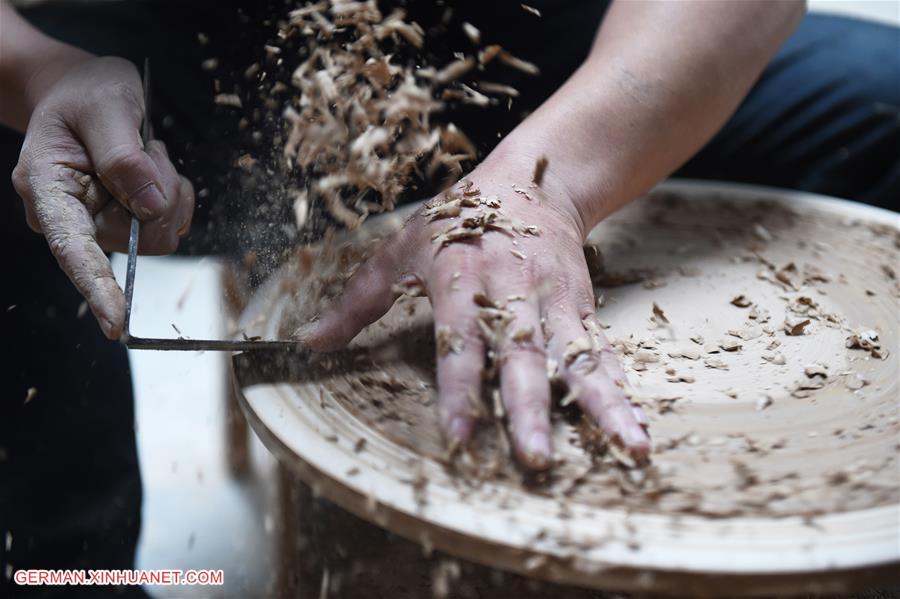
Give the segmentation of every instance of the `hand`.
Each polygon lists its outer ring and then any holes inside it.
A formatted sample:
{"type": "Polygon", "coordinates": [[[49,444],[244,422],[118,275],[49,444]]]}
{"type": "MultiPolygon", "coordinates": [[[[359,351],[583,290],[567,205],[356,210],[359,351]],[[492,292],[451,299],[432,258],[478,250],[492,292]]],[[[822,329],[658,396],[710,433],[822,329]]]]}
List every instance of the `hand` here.
{"type": "Polygon", "coordinates": [[[162,142],[152,141],[144,145],[139,134],[144,114],[143,86],[135,66],[121,58],[96,58],[79,53],[76,60],[53,64],[33,78],[28,95],[35,100],[20,158],[13,172],[13,184],[24,202],[29,226],[46,237],[51,252],[87,302],[108,339],[119,339],[124,325],[125,301],[104,251],[127,251],[131,213],[142,220],[139,252],[146,254],[171,254],[190,225],[195,200],[191,184],[177,173],[162,142]]]}
{"type": "Polygon", "coordinates": [[[347,344],[365,326],[381,317],[399,296],[397,284],[422,283],[433,307],[438,348],[437,365],[440,419],[450,442],[466,443],[473,431],[472,401],[480,401],[485,352],[495,352],[493,361],[499,369],[501,394],[509,422],[514,449],[520,462],[531,469],[549,468],[552,456],[550,421],[551,390],[547,356],[583,410],[614,441],[628,448],[637,458],[647,457],[650,447],[645,414],[626,397],[624,373],[596,318],[593,291],[582,247],[583,237],[577,213],[561,194],[550,197],[528,183],[513,186],[483,171],[474,171],[467,194],[464,182],[426,204],[395,234],[387,239],[348,281],[342,294],[318,320],[298,330],[297,337],[315,350],[329,351],[347,344]],[[463,220],[472,217],[497,219],[481,234],[464,229],[463,220]],[[463,239],[441,243],[458,235],[463,239]]]}

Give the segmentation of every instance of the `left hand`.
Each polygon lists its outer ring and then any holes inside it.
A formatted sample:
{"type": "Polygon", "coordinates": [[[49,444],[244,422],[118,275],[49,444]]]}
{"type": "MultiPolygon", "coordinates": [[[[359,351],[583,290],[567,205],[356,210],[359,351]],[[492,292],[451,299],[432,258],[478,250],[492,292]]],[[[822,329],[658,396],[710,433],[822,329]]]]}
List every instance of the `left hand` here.
{"type": "MultiPolygon", "coordinates": [[[[422,283],[431,301],[438,340],[437,375],[441,424],[450,441],[465,443],[472,435],[474,425],[471,402],[480,400],[487,339],[478,322],[482,308],[472,299],[480,293],[510,312],[513,320],[503,328],[495,350],[500,376],[500,387],[516,455],[523,466],[540,471],[552,465],[552,440],[550,420],[551,388],[548,372],[548,355],[558,366],[559,378],[577,394],[579,407],[613,439],[641,460],[651,451],[644,412],[631,402],[625,391],[626,377],[595,316],[594,296],[582,246],[584,234],[578,214],[563,193],[549,195],[523,181],[514,186],[480,168],[469,177],[480,198],[498,198],[499,206],[463,207],[459,215],[436,219],[428,209],[447,201],[443,194],[420,208],[401,230],[385,240],[372,257],[350,277],[342,294],[319,319],[296,332],[298,339],[317,351],[331,351],[347,344],[366,326],[384,315],[399,296],[396,283],[415,281],[422,283]],[[493,212],[510,224],[535,225],[538,234],[489,229],[481,235],[448,243],[443,247],[432,239],[452,226],[461,226],[463,219],[493,212]],[[455,349],[441,351],[440,336],[456,339],[455,349]]],[[[452,187],[453,197],[463,196],[463,182],[452,187]]]]}
{"type": "Polygon", "coordinates": [[[12,176],[15,189],[24,202],[27,222],[34,231],[43,234],[53,255],[86,301],[108,339],[118,339],[122,333],[125,315],[125,298],[114,277],[106,251],[127,251],[132,213],[142,220],[139,250],[141,254],[168,254],[174,252],[181,237],[189,230],[195,197],[190,182],[177,172],[162,141],[148,141],[145,146],[139,132],[144,115],[144,92],[139,72],[128,60],[112,57],[97,58],[74,50],[68,60],[54,61],[35,78],[29,95],[35,100],[21,154],[12,176]]]}

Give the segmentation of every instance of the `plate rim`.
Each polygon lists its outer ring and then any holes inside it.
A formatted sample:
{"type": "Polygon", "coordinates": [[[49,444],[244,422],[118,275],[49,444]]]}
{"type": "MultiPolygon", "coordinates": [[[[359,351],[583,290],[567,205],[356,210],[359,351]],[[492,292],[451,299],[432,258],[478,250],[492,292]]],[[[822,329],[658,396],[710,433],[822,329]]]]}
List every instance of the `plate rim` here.
{"type": "MultiPolygon", "coordinates": [[[[572,568],[552,567],[526,572],[523,548],[500,544],[492,539],[457,530],[431,518],[428,522],[429,529],[439,531],[430,537],[436,548],[453,554],[454,536],[468,534],[467,541],[482,545],[489,549],[481,551],[482,556],[489,555],[492,559],[480,559],[467,552],[462,558],[556,582],[596,588],[619,588],[625,590],[648,590],[638,583],[640,574],[650,568],[661,577],[655,587],[664,579],[671,583],[677,579],[678,589],[700,574],[708,585],[715,579],[728,584],[728,592],[734,595],[736,583],[764,578],[771,587],[763,587],[772,592],[801,589],[812,573],[817,577],[816,584],[822,585],[831,579],[836,581],[866,573],[887,580],[896,580],[896,576],[884,578],[900,560],[900,545],[879,561],[836,563],[826,559],[820,569],[806,569],[801,572],[775,568],[740,572],[709,569],[660,569],[648,564],[611,564],[611,570],[604,570],[600,576],[590,575],[572,568]]],[[[415,542],[420,542],[413,530],[420,526],[421,518],[413,511],[384,503],[379,504],[380,516],[366,510],[366,496],[337,477],[312,463],[276,434],[277,427],[263,421],[259,408],[253,405],[253,385],[244,387],[235,375],[238,402],[252,427],[268,449],[295,471],[309,484],[313,475],[321,494],[358,517],[382,526],[390,522],[391,530],[415,542]]],[[[841,216],[864,219],[900,228],[900,214],[884,209],[849,200],[806,192],[754,185],[713,181],[678,179],[663,182],[644,195],[673,192],[690,196],[724,194],[736,197],[813,205],[817,208],[841,216]]],[[[895,510],[900,518],[900,505],[888,505],[861,510],[828,515],[821,518],[841,516],[869,511],[887,512],[895,510]]],[[[789,518],[758,517],[750,519],[757,523],[764,521],[783,523],[789,518]]],[[[760,584],[741,584],[739,588],[752,588],[753,595],[760,592],[760,584]]],[[[783,557],[772,556],[773,565],[785,565],[783,557]]],[[[682,516],[681,521],[692,519],[710,520],[701,516],[682,516]]],[[[641,514],[633,514],[631,518],[640,518],[641,514]]]]}

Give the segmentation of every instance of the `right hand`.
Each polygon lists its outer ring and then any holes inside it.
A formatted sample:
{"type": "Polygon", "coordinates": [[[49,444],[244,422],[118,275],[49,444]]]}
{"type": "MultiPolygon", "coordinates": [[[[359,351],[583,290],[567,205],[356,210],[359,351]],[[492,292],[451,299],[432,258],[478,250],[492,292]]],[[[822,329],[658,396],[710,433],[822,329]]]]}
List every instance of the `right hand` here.
{"type": "Polygon", "coordinates": [[[19,161],[12,174],[14,188],[23,200],[29,226],[46,237],[50,250],[85,300],[108,338],[119,339],[124,327],[125,301],[104,251],[127,251],[131,213],[142,220],[139,253],[157,255],[174,253],[180,238],[189,230],[194,204],[192,184],[177,172],[162,141],[143,142],[139,133],[145,110],[141,80],[135,65],[121,58],[80,55],[78,60],[54,65],[34,77],[27,95],[35,99],[19,161]]]}
{"type": "MultiPolygon", "coordinates": [[[[545,189],[532,189],[524,179],[516,193],[515,166],[495,163],[489,167],[484,164],[468,175],[480,198],[495,198],[499,207],[470,206],[438,217],[428,207],[454,203],[444,193],[419,209],[396,234],[386,239],[348,281],[341,295],[314,321],[299,328],[294,336],[313,350],[330,351],[345,346],[365,327],[390,310],[405,283],[422,284],[434,310],[436,339],[445,334],[446,348],[438,349],[436,369],[440,420],[449,442],[464,444],[471,439],[478,415],[472,404],[480,405],[486,349],[496,352],[501,394],[513,448],[521,465],[540,471],[552,467],[551,387],[548,357],[552,359],[561,382],[570,389],[587,418],[601,428],[612,442],[628,450],[636,461],[645,461],[651,450],[647,416],[626,391],[626,376],[595,315],[594,293],[583,248],[587,228],[563,186],[545,175],[545,189]],[[435,244],[435,239],[450,230],[460,231],[465,220],[493,214],[511,224],[488,230],[481,235],[446,244],[435,244]],[[488,298],[502,307],[509,322],[494,329],[480,307],[477,297],[488,298]],[[513,224],[536,226],[532,234],[512,231],[513,224]]],[[[462,198],[464,187],[456,186],[453,197],[462,198]]]]}

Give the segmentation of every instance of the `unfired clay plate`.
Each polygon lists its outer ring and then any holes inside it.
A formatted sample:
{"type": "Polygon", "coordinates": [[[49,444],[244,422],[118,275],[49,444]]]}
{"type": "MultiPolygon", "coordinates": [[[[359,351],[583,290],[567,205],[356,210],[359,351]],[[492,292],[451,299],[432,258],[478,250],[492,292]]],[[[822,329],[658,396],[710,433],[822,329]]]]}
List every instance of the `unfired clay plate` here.
{"type": "MultiPolygon", "coordinates": [[[[387,316],[357,337],[354,346],[379,348],[349,372],[258,382],[238,373],[245,411],[261,438],[314,489],[346,509],[402,535],[466,559],[554,581],[596,588],[691,593],[755,594],[846,590],[888,578],[900,560],[900,471],[898,467],[898,256],[900,220],[896,214],[850,202],[799,193],[742,186],[685,182],[665,184],[606,220],[590,236],[604,258],[605,270],[597,275],[598,315],[622,359],[633,390],[650,415],[654,452],[649,467],[629,469],[608,456],[591,455],[583,446],[576,411],[558,409],[553,419],[558,464],[547,479],[534,481],[513,465],[493,423],[482,426],[467,462],[448,468],[435,410],[434,347],[427,299],[402,298],[387,316]],[[653,303],[662,309],[669,323],[651,317],[653,303]]],[[[284,270],[260,292],[245,321],[248,334],[275,334],[285,312],[303,305],[302,291],[284,292],[284,270]]],[[[399,226],[396,215],[375,226],[399,226]]]]}

